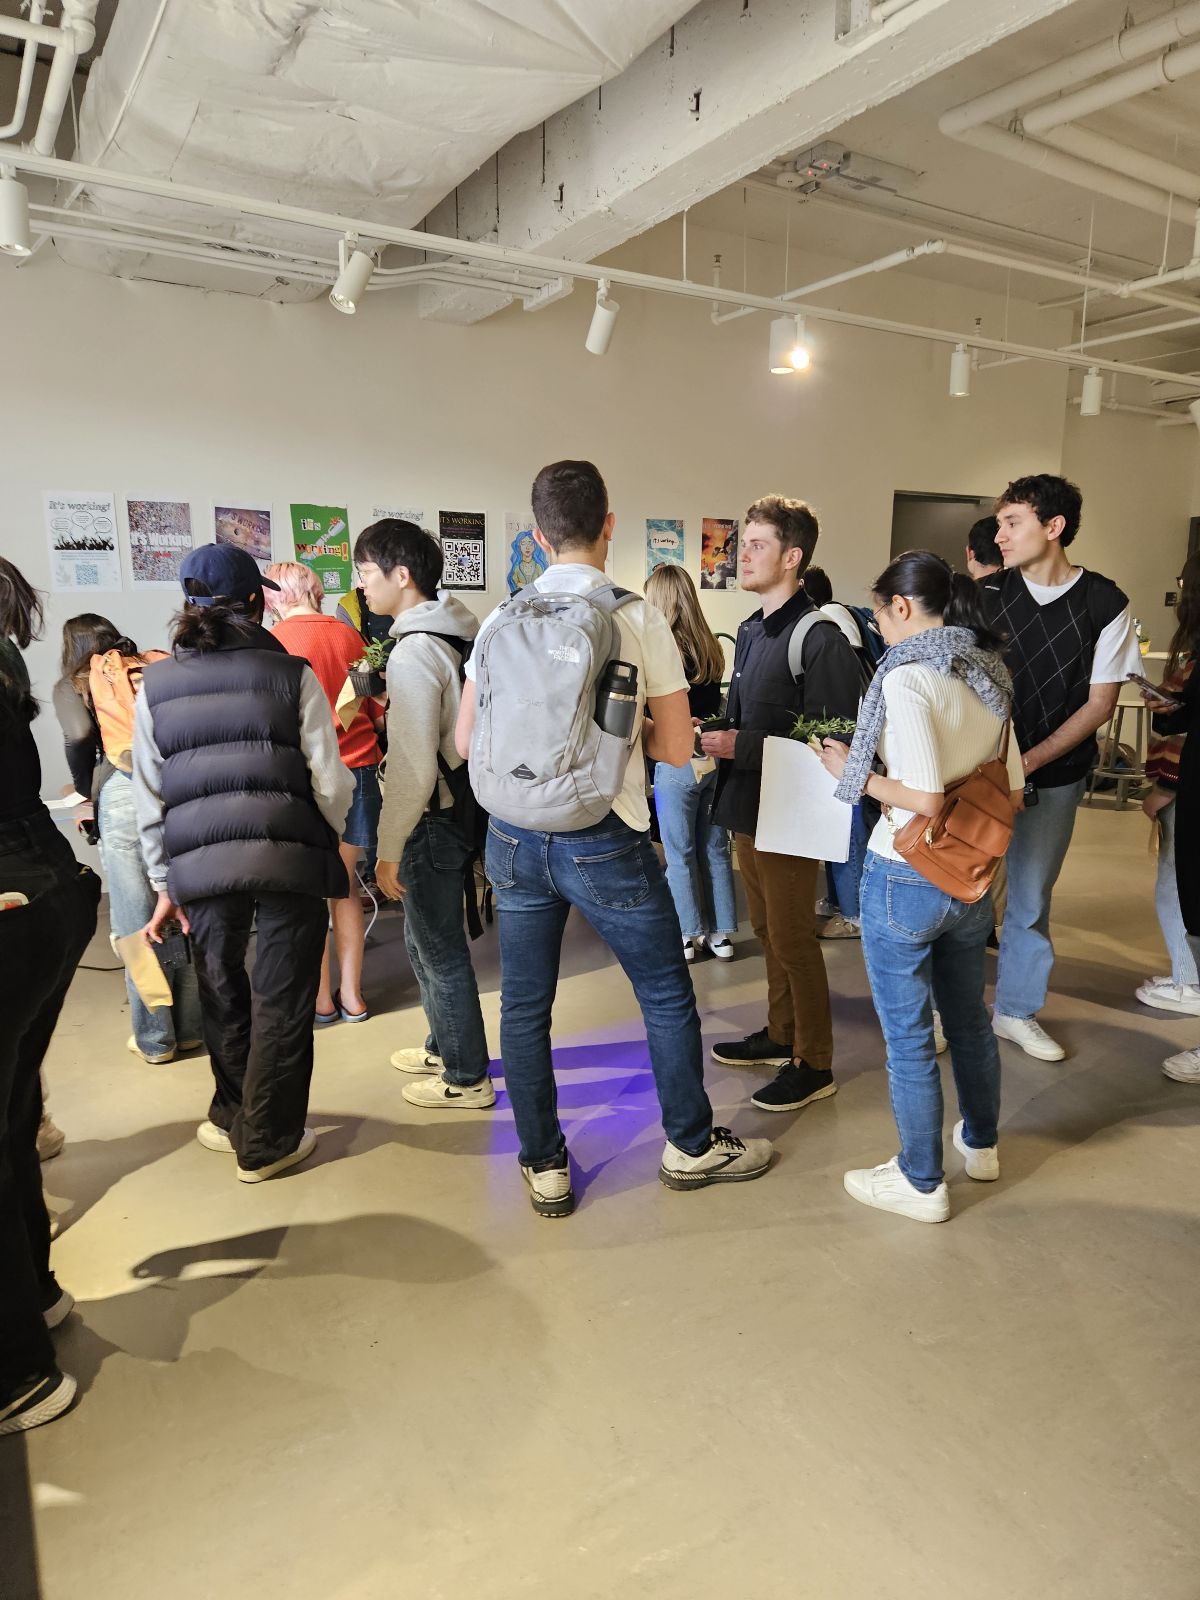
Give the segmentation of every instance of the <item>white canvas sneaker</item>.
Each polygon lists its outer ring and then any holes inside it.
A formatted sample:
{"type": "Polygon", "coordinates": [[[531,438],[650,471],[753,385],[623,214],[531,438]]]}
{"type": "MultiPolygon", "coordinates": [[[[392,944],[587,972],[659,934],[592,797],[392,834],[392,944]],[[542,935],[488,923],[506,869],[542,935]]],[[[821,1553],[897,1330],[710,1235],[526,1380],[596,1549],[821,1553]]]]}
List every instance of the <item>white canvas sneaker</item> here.
{"type": "Polygon", "coordinates": [[[683,952],[685,961],[692,964],[695,960],[701,945],[701,939],[688,937],[683,939],[683,952]]]}
{"type": "Polygon", "coordinates": [[[710,937],[708,941],[708,947],[711,953],[716,959],[724,961],[733,960],[735,952],[732,941],[726,936],[710,937]]]}
{"type": "Polygon", "coordinates": [[[1192,1015],[1200,1015],[1200,987],[1193,985],[1175,985],[1170,977],[1156,977],[1145,981],[1136,991],[1136,998],[1145,1005],[1167,1011],[1192,1015]]]}
{"type": "Polygon", "coordinates": [[[1200,1047],[1177,1054],[1164,1060],[1162,1070],[1165,1075],[1177,1082],[1200,1085],[1200,1047]]]}
{"type": "Polygon", "coordinates": [[[859,1202],[874,1208],[890,1211],[925,1223],[940,1223],[949,1219],[950,1209],[947,1186],[944,1181],[932,1193],[926,1194],[916,1189],[899,1168],[898,1157],[873,1168],[848,1171],[843,1175],[846,1192],[859,1202]]]}
{"type": "Polygon", "coordinates": [[[953,1128],[952,1139],[955,1148],[964,1156],[966,1175],[977,1181],[989,1182],[997,1180],[1000,1175],[1000,1170],[997,1147],[971,1147],[966,1144],[963,1135],[964,1123],[961,1119],[953,1128]]]}
{"type": "Polygon", "coordinates": [[[998,1037],[1018,1044],[1028,1056],[1046,1062],[1057,1062],[1066,1058],[1066,1051],[1041,1026],[1035,1018],[1014,1018],[994,1011],[992,1021],[993,1032],[998,1037]]]}
{"type": "Polygon", "coordinates": [[[317,1136],[310,1128],[304,1128],[299,1144],[293,1152],[262,1168],[256,1169],[243,1169],[239,1166],[236,1174],[241,1182],[256,1183],[267,1180],[288,1169],[302,1162],[315,1150],[317,1143],[317,1136]]]}
{"type": "Polygon", "coordinates": [[[197,1141],[206,1149],[220,1153],[233,1153],[233,1146],[228,1132],[206,1119],[197,1127],[196,1134],[197,1141]]]}
{"type": "Polygon", "coordinates": [[[720,1182],[750,1181],[764,1175],[770,1164],[773,1148],[769,1139],[738,1139],[728,1128],[714,1127],[709,1148],[697,1156],[688,1155],[668,1141],[665,1146],[659,1176],[664,1185],[676,1190],[689,1190],[720,1182]]]}
{"type": "Polygon", "coordinates": [[[404,1086],[401,1093],[408,1102],[421,1107],[441,1109],[484,1109],[496,1105],[496,1095],[490,1076],[486,1076],[477,1084],[465,1086],[448,1083],[442,1073],[432,1077],[425,1077],[404,1086]]]}
{"type": "Polygon", "coordinates": [[[391,1065],[398,1070],[415,1074],[438,1074],[443,1070],[444,1062],[440,1056],[430,1053],[423,1047],[406,1047],[393,1052],[390,1058],[391,1065]]]}

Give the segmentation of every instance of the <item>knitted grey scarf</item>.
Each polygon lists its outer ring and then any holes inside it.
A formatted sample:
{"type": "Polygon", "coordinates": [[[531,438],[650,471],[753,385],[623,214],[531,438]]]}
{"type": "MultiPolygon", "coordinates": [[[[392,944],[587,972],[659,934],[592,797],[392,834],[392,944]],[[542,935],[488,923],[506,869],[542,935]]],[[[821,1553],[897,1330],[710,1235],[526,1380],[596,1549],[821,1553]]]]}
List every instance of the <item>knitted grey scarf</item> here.
{"type": "Polygon", "coordinates": [[[854,805],[862,796],[876,755],[887,714],[882,692],[884,676],[899,666],[918,663],[945,675],[953,675],[964,680],[998,719],[1005,720],[1012,713],[1012,679],[999,654],[979,649],[969,628],[946,626],[920,632],[891,647],[882,658],[861,705],[845,771],[835,791],[837,798],[854,805]]]}

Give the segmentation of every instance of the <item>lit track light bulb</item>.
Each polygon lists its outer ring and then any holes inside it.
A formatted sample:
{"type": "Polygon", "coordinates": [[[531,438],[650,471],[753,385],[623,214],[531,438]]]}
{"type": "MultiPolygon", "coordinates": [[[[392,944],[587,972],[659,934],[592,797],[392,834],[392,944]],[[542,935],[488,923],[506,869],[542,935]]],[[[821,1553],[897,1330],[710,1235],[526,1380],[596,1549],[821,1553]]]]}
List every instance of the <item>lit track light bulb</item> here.
{"type": "Polygon", "coordinates": [[[601,356],[607,352],[620,308],[619,304],[609,296],[610,282],[602,278],[597,285],[595,306],[585,343],[585,349],[590,353],[601,356]]]}
{"type": "Polygon", "coordinates": [[[776,375],[785,375],[808,369],[811,363],[811,346],[805,331],[804,317],[787,315],[774,319],[770,326],[769,359],[769,370],[776,375]]]}

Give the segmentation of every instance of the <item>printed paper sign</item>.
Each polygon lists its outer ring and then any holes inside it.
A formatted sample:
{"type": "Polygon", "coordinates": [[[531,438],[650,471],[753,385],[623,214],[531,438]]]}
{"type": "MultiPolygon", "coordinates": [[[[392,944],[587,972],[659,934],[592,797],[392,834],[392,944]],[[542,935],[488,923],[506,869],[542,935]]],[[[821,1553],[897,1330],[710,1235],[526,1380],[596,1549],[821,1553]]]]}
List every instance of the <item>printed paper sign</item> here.
{"type": "Polygon", "coordinates": [[[660,565],[667,563],[683,565],[685,558],[685,537],[683,520],[673,519],[646,519],[646,570],[647,576],[660,565]]]}
{"type": "Polygon", "coordinates": [[[181,562],[194,546],[190,502],[175,500],[127,499],[126,507],[132,577],[134,586],[179,585],[181,562]]]}
{"type": "Polygon", "coordinates": [[[353,585],[351,571],[351,548],[347,510],[343,507],[316,506],[307,504],[292,504],[290,508],[294,547],[297,561],[310,568],[319,579],[326,595],[340,595],[348,593],[353,585]]]}
{"type": "Polygon", "coordinates": [[[486,513],[439,511],[439,533],[444,559],[442,588],[446,590],[486,590],[486,513]]]}
{"type": "Polygon", "coordinates": [[[505,516],[505,536],[506,582],[509,594],[514,595],[538,579],[548,569],[548,557],[534,539],[532,514],[508,512],[505,516]]]}
{"type": "Polygon", "coordinates": [[[119,592],[123,586],[117,539],[115,499],[111,492],[55,491],[44,494],[45,518],[51,560],[52,588],[54,592],[73,592],[83,590],[98,592],[119,592]]]}
{"type": "Polygon", "coordinates": [[[739,527],[738,519],[710,518],[702,518],[700,577],[700,587],[704,590],[730,590],[737,587],[739,527]]]}

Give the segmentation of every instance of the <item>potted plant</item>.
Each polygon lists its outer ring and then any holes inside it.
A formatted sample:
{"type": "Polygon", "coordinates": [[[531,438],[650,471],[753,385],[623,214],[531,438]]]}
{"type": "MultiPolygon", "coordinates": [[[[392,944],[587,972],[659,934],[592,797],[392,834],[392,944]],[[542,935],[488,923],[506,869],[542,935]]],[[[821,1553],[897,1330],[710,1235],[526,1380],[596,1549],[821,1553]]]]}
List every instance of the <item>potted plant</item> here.
{"type": "Polygon", "coordinates": [[[694,755],[698,758],[702,758],[704,754],[701,744],[701,738],[704,732],[723,731],[729,727],[728,717],[723,714],[717,713],[703,720],[699,726],[694,729],[694,755]]]}
{"type": "Polygon", "coordinates": [[[386,685],[384,671],[392,640],[372,640],[366,645],[360,659],[349,668],[349,677],[356,694],[361,698],[377,698],[385,693],[386,685]]]}

